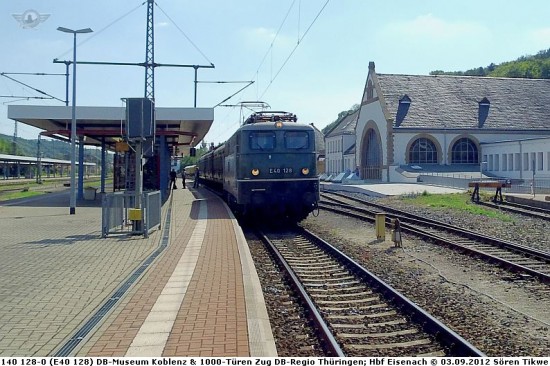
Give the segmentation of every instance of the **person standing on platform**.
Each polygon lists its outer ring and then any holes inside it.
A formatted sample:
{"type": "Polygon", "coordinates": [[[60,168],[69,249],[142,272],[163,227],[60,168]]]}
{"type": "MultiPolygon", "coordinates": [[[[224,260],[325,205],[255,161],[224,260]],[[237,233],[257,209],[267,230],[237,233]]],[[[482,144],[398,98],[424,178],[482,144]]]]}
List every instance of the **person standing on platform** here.
{"type": "Polygon", "coordinates": [[[187,188],[186,187],[186,181],[185,172],[183,169],[181,173],[182,181],[183,189],[187,188]]]}
{"type": "Polygon", "coordinates": [[[172,189],[177,189],[176,183],[176,179],[177,175],[174,169],[172,169],[170,173],[170,178],[172,189]]]}
{"type": "Polygon", "coordinates": [[[195,170],[194,177],[194,181],[193,188],[198,188],[199,186],[199,170],[198,166],[195,170]]]}

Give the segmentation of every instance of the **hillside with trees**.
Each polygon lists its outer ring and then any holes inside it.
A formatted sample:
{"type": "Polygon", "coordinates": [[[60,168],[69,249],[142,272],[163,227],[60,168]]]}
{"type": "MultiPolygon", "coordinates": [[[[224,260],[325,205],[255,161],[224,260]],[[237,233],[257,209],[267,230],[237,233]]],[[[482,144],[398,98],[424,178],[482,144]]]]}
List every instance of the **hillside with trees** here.
{"type": "Polygon", "coordinates": [[[550,79],[550,49],[540,51],[535,55],[523,56],[514,61],[504,62],[498,65],[493,63],[485,67],[479,67],[463,71],[446,71],[438,70],[430,72],[430,75],[445,75],[468,76],[504,77],[515,78],[546,79],[550,79]]]}
{"type": "MultiPolygon", "coordinates": [[[[36,139],[29,139],[17,138],[15,145],[15,153],[14,155],[13,136],[0,134],[0,154],[4,154],[33,157],[37,156],[38,140],[36,139]]],[[[43,157],[48,158],[64,160],[70,160],[70,144],[59,140],[42,139],[40,149],[43,157]]],[[[84,154],[84,161],[96,163],[100,161],[100,153],[99,149],[86,147],[84,154]]]]}
{"type": "MultiPolygon", "coordinates": [[[[479,67],[463,71],[447,71],[439,70],[431,71],[430,75],[474,76],[495,77],[523,78],[538,79],[550,79],[550,47],[549,49],[540,51],[535,55],[529,55],[520,57],[514,61],[510,61],[499,64],[492,63],[485,67],[479,67]]],[[[326,126],[321,130],[325,136],[344,118],[358,109],[360,105],[356,104],[349,109],[339,113],[337,119],[326,126]]]]}
{"type": "Polygon", "coordinates": [[[326,126],[321,130],[323,134],[325,136],[341,122],[343,118],[344,118],[350,114],[353,113],[359,109],[360,105],[358,104],[354,104],[350,109],[346,110],[343,111],[339,113],[337,119],[326,126]]]}

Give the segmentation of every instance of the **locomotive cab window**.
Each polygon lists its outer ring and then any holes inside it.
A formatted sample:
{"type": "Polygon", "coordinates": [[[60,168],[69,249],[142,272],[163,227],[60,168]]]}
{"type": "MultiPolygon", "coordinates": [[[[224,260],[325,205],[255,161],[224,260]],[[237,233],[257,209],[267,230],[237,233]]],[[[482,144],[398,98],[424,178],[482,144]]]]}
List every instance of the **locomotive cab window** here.
{"type": "Polygon", "coordinates": [[[275,132],[251,132],[249,135],[249,148],[252,150],[273,150],[275,147],[275,132]]]}
{"type": "Polygon", "coordinates": [[[289,132],[286,132],[284,136],[285,148],[290,149],[307,149],[309,146],[309,136],[308,132],[304,131],[293,131],[289,132]]]}

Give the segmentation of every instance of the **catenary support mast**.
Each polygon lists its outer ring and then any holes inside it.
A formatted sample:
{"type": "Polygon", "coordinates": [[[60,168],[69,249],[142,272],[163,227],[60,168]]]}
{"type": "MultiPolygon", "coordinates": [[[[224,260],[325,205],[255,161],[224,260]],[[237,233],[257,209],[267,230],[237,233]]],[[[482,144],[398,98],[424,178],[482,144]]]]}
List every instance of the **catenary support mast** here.
{"type": "Polygon", "coordinates": [[[148,98],[154,101],[155,96],[154,91],[154,70],[155,66],[154,59],[154,0],[147,0],[147,26],[146,35],[145,70],[145,98],[148,98]]]}

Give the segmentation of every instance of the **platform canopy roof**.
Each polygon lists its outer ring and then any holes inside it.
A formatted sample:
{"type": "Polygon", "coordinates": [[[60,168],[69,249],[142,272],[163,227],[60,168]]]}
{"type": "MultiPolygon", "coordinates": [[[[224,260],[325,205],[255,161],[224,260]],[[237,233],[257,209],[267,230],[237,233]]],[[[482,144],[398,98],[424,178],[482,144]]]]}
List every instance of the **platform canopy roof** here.
{"type": "MultiPolygon", "coordinates": [[[[156,137],[166,136],[169,146],[178,146],[180,152],[187,153],[189,148],[198,144],[204,137],[209,130],[213,122],[214,116],[214,108],[179,108],[155,107],[156,123],[156,137]]],[[[126,111],[125,107],[76,106],[77,136],[85,136],[84,143],[88,145],[100,145],[103,138],[109,148],[114,148],[115,142],[122,141],[125,133],[125,119],[126,111]]],[[[44,106],[22,105],[8,105],[8,118],[43,130],[42,135],[57,138],[70,138],[72,118],[72,106],[44,106]]]]}

